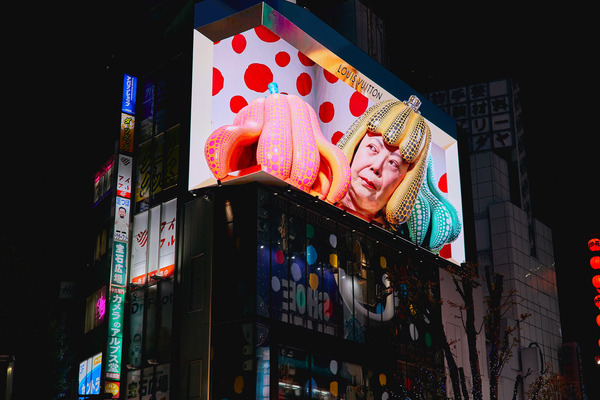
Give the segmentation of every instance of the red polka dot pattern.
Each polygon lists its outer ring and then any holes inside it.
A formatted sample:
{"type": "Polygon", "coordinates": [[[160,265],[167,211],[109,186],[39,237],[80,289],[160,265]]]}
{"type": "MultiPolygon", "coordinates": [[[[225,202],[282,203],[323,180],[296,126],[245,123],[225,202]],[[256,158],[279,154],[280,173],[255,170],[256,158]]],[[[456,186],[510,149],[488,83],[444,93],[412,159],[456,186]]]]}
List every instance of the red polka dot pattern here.
{"type": "Polygon", "coordinates": [[[240,54],[245,50],[247,42],[244,36],[240,34],[238,34],[233,37],[232,44],[232,48],[236,53],[240,54]]]}
{"type": "Polygon", "coordinates": [[[342,138],[344,134],[342,132],[338,131],[336,131],[333,135],[331,141],[333,144],[337,144],[338,141],[342,138]]]}
{"type": "Polygon", "coordinates": [[[254,28],[254,32],[255,32],[259,39],[267,43],[273,43],[279,41],[280,37],[264,26],[262,25],[261,25],[254,28]]]}
{"type": "Polygon", "coordinates": [[[445,172],[440,178],[438,182],[438,187],[440,191],[444,193],[448,193],[447,175],[445,172]]]}
{"type": "Polygon", "coordinates": [[[308,66],[309,67],[314,65],[315,64],[314,61],[313,61],[304,54],[302,52],[298,51],[298,57],[300,61],[304,66],[308,66]]]}
{"type": "Polygon", "coordinates": [[[263,64],[257,63],[251,63],[247,68],[244,74],[244,81],[247,87],[252,90],[260,93],[264,92],[268,90],[268,84],[273,82],[273,75],[269,67],[263,64]]]}
{"type": "Polygon", "coordinates": [[[368,98],[358,92],[354,92],[351,97],[349,106],[350,111],[353,116],[357,118],[365,112],[368,106],[368,98]]]}
{"type": "Polygon", "coordinates": [[[248,105],[248,103],[244,97],[238,95],[231,97],[230,104],[230,108],[232,112],[237,114],[242,108],[248,105]]]}
{"type": "Polygon", "coordinates": [[[235,115],[248,103],[259,96],[269,95],[268,86],[272,81],[278,83],[279,93],[299,96],[314,108],[319,121],[324,137],[333,143],[337,142],[340,136],[354,121],[356,117],[370,105],[370,101],[338,78],[332,73],[322,68],[302,52],[295,48],[265,27],[260,26],[215,43],[213,56],[215,69],[213,84],[213,126],[217,127],[230,124],[235,115]]]}
{"type": "Polygon", "coordinates": [[[296,88],[298,92],[301,96],[304,96],[309,95],[312,89],[312,80],[309,74],[307,73],[303,73],[298,76],[298,77],[296,81],[296,88]]]}
{"type": "Polygon", "coordinates": [[[329,123],[333,119],[335,112],[334,105],[330,102],[325,102],[320,105],[318,114],[321,121],[325,123],[329,123]]]}
{"type": "Polygon", "coordinates": [[[445,259],[450,259],[452,256],[451,244],[447,244],[443,246],[439,253],[440,257],[444,258],[445,259]]]}
{"type": "Polygon", "coordinates": [[[339,80],[338,79],[335,75],[324,69],[323,70],[323,74],[327,82],[334,84],[335,83],[339,80]]]}
{"type": "Polygon", "coordinates": [[[289,54],[286,52],[282,51],[278,53],[277,53],[275,57],[275,61],[278,66],[283,68],[287,66],[290,62],[291,58],[289,54]]]}
{"type": "Polygon", "coordinates": [[[220,92],[223,89],[224,85],[224,78],[220,71],[216,68],[213,67],[213,80],[212,95],[214,96],[220,92]]]}

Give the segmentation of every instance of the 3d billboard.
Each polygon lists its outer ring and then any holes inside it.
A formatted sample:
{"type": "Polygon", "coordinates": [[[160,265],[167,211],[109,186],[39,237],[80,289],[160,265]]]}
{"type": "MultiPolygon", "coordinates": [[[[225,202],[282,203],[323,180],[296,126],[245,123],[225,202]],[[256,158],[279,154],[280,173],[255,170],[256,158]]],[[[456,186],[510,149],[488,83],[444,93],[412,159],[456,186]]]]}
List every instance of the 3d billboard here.
{"type": "Polygon", "coordinates": [[[434,107],[363,53],[346,50],[354,47],[334,32],[312,31],[309,13],[290,5],[281,6],[295,15],[294,22],[263,2],[230,17],[203,24],[201,8],[211,6],[202,2],[196,6],[196,29],[194,33],[194,50],[189,181],[189,190],[225,182],[250,174],[259,179],[267,173],[283,184],[289,184],[387,229],[408,231],[412,240],[457,263],[464,261],[464,242],[461,230],[462,206],[458,161],[458,151],[453,120],[434,107]]]}

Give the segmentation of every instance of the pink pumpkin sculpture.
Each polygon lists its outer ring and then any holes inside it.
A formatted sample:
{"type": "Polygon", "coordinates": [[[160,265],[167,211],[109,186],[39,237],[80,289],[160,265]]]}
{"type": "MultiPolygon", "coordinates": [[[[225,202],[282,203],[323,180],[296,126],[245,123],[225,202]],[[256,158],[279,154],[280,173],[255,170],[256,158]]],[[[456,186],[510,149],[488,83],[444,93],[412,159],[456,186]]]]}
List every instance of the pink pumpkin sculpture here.
{"type": "Polygon", "coordinates": [[[337,147],[325,139],[321,131],[316,114],[313,108],[297,96],[277,93],[277,87],[273,82],[270,86],[271,94],[263,98],[257,98],[241,109],[234,119],[233,124],[220,127],[209,136],[205,144],[205,158],[212,173],[218,179],[223,179],[233,172],[259,165],[268,173],[308,193],[334,204],[346,195],[350,181],[350,167],[345,154],[337,147]]]}

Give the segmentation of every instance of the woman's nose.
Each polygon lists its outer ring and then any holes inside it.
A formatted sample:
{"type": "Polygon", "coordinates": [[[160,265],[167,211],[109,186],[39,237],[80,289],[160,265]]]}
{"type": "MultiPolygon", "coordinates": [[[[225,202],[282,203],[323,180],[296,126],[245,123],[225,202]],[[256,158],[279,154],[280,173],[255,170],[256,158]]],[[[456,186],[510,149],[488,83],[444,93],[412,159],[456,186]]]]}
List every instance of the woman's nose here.
{"type": "Polygon", "coordinates": [[[384,157],[380,156],[372,157],[371,170],[378,176],[380,175],[384,160],[384,157]]]}

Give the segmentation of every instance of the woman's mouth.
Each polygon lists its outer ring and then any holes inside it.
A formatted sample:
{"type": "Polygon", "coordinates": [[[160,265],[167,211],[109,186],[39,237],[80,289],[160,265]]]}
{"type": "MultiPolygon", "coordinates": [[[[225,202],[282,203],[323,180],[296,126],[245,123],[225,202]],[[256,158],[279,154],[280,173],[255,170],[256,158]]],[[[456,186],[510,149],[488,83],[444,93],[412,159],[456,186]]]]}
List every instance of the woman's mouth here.
{"type": "Polygon", "coordinates": [[[360,177],[363,182],[363,185],[373,190],[376,190],[376,188],[375,184],[371,181],[363,177],[360,177]]]}

